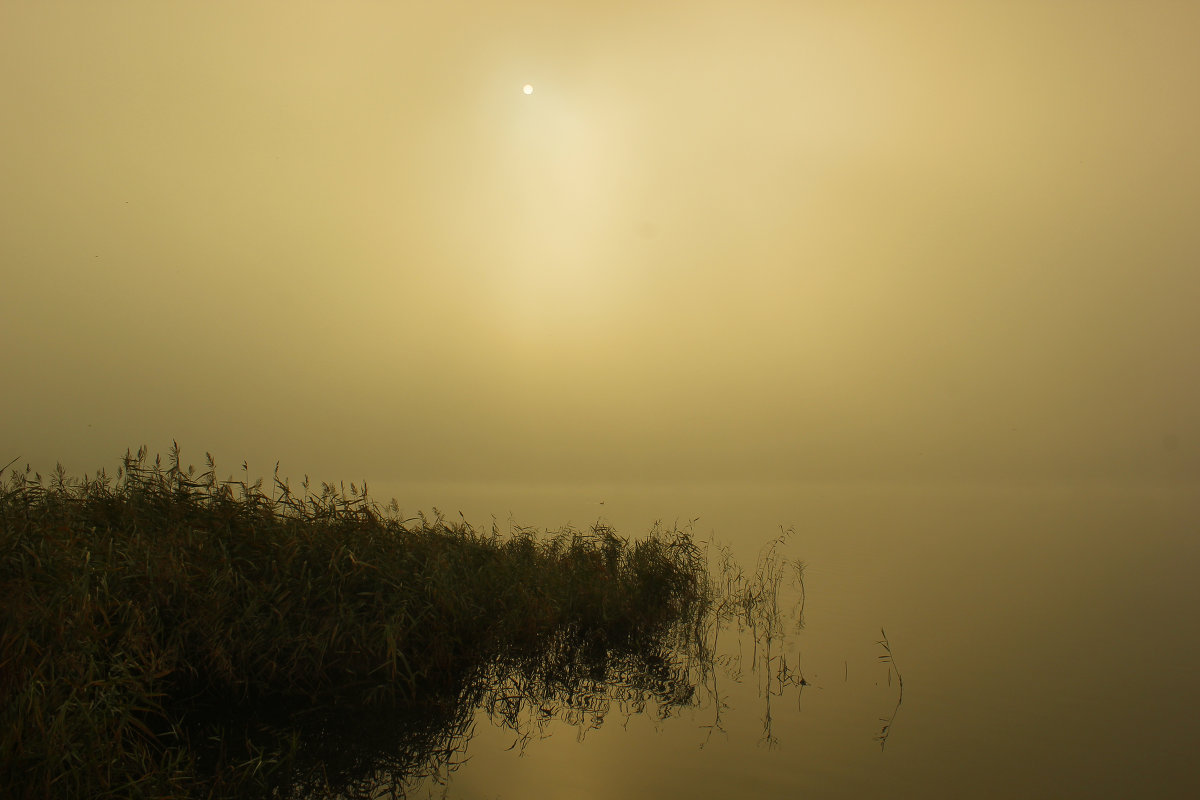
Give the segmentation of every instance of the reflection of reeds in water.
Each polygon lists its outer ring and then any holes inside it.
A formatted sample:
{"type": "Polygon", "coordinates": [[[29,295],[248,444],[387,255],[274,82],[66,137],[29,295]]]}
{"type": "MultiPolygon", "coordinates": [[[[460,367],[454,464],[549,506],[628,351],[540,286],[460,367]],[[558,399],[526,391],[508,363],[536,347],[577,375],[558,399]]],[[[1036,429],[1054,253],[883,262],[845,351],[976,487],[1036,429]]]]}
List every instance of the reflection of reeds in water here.
{"type": "Polygon", "coordinates": [[[480,532],[437,515],[406,519],[369,501],[366,487],[304,484],[300,495],[276,475],[270,496],[249,479],[219,481],[211,457],[203,474],[181,467],[177,446],[166,463],[128,454],[116,475],[70,480],[60,468],[48,485],[37,474],[13,472],[0,493],[0,783],[15,797],[126,795],[188,797],[375,795],[388,788],[398,795],[419,776],[446,776],[462,759],[480,710],[522,746],[557,722],[572,725],[582,737],[611,718],[651,713],[663,719],[712,704],[711,732],[722,729],[720,679],[742,680],[748,665],[764,698],[763,741],[773,745],[771,699],[808,683],[782,650],[786,635],[803,623],[803,565],[780,554],[793,532],[785,531],[765,547],[752,574],[743,573],[726,548],[697,546],[689,529],[655,527],[646,538],[629,542],[606,526],[544,534],[521,528],[480,532]],[[785,595],[798,591],[798,601],[785,615],[785,595]],[[732,627],[740,634],[729,644],[721,634],[732,627]]]}
{"type": "Polygon", "coordinates": [[[894,672],[898,686],[898,694],[896,704],[889,716],[880,719],[884,724],[879,734],[875,737],[881,746],[881,750],[886,748],[887,742],[891,732],[891,727],[903,700],[903,679],[896,663],[885,631],[881,628],[881,639],[878,643],[883,649],[885,653],[878,657],[880,661],[888,665],[888,685],[891,686],[891,677],[894,672]]]}
{"type": "Polygon", "coordinates": [[[790,687],[797,688],[797,703],[807,683],[797,657],[794,667],[782,649],[790,633],[803,627],[804,597],[803,562],[784,557],[781,551],[795,532],[788,528],[764,546],[759,555],[754,572],[748,576],[733,557],[729,546],[709,545],[714,552],[712,606],[706,617],[705,649],[708,657],[700,661],[705,667],[701,679],[713,704],[713,721],[705,726],[710,739],[713,732],[724,732],[722,714],[728,707],[720,688],[720,675],[739,683],[743,680],[745,659],[740,650],[745,634],[749,634],[752,650],[749,660],[750,671],[756,677],[759,694],[763,699],[763,732],[761,741],[769,746],[777,744],[772,731],[772,698],[780,696],[790,687]],[[725,652],[721,645],[721,632],[731,629],[736,632],[737,652],[725,652]],[[783,610],[785,580],[787,589],[797,597],[787,618],[783,610]]]}
{"type": "MultiPolygon", "coordinates": [[[[412,776],[452,769],[471,733],[476,707],[522,736],[547,720],[564,720],[584,732],[612,715],[653,711],[664,717],[696,704],[700,679],[713,673],[714,616],[738,619],[768,640],[782,622],[765,611],[778,589],[775,561],[749,579],[731,576],[721,592],[709,574],[703,551],[686,531],[659,529],[631,543],[605,527],[539,536],[526,529],[481,532],[438,516],[406,519],[369,501],[365,486],[308,488],[299,495],[277,476],[270,495],[249,479],[218,481],[211,458],[203,475],[180,466],[178,448],[149,464],[143,447],[115,475],[71,480],[60,469],[48,485],[37,474],[13,472],[0,497],[0,782],[12,797],[170,796],[174,797],[291,796],[335,792],[348,796],[377,794],[382,785],[399,791],[412,776]]],[[[779,663],[767,644],[765,664],[779,663]]]]}

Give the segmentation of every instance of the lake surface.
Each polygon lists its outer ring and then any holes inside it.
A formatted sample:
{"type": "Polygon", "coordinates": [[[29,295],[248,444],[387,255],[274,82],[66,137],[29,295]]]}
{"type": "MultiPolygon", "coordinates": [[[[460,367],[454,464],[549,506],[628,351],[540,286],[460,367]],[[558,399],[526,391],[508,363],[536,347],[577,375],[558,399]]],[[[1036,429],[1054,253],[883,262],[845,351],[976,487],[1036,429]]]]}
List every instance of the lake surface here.
{"type": "Polygon", "coordinates": [[[587,730],[553,717],[522,743],[481,714],[461,765],[443,786],[432,780],[415,787],[411,797],[487,798],[617,796],[636,798],[761,796],[864,797],[1190,797],[1200,790],[1195,766],[1200,739],[1200,487],[1066,486],[691,485],[615,486],[423,485],[383,488],[407,511],[437,509],[481,527],[519,525],[556,529],[568,523],[583,529],[602,519],[630,538],[643,535],[655,522],[693,524],[696,535],[727,543],[744,566],[752,569],[758,550],[785,528],[795,528],[785,553],[806,563],[804,628],[788,636],[782,648],[807,681],[770,695],[770,732],[764,734],[765,677],[748,669],[753,641],[724,640],[745,655],[739,683],[732,669],[718,675],[722,730],[715,730],[713,696],[671,719],[611,710],[600,727],[587,730]],[[903,694],[882,649],[881,627],[903,681],[903,694]],[[893,714],[885,743],[880,731],[893,714]]]}

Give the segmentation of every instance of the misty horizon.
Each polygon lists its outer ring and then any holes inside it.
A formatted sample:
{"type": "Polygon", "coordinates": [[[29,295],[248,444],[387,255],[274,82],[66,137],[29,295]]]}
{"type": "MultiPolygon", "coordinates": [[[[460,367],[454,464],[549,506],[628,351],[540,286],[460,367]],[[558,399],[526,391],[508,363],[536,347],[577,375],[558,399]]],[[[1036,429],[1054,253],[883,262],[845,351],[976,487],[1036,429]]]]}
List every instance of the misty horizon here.
{"type": "Polygon", "coordinates": [[[855,14],[853,4],[611,7],[521,3],[463,13],[404,5],[227,8],[130,2],[113,6],[9,5],[0,32],[4,103],[0,105],[0,243],[4,266],[0,329],[6,348],[0,464],[17,456],[44,471],[61,460],[75,473],[114,465],[127,447],[165,452],[174,438],[195,461],[211,450],[221,462],[372,480],[758,480],[1193,481],[1200,477],[1198,258],[1199,114],[1184,99],[1199,65],[1189,37],[1197,12],[1184,6],[1013,5],[1001,10],[919,3],[855,14]]]}

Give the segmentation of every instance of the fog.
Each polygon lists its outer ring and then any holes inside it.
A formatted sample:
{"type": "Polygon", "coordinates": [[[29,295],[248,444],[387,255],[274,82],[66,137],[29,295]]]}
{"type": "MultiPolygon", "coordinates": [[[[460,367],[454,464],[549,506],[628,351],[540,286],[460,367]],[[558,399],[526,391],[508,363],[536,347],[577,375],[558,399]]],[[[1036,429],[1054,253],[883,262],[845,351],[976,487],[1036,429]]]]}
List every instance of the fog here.
{"type": "Polygon", "coordinates": [[[165,452],[176,439],[192,464],[211,450],[220,465],[329,480],[410,481],[1194,481],[1200,477],[1200,108],[1195,101],[1200,8],[1189,2],[294,3],[4,2],[0,12],[0,461],[110,472],[128,446],[165,452]]]}

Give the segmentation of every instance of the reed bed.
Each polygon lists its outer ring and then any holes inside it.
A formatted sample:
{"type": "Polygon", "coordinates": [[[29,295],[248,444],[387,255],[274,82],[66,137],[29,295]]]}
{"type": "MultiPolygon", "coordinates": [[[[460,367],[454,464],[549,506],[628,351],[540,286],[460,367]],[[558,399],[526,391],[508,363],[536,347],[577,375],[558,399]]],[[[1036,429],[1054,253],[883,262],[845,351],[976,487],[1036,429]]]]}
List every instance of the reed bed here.
{"type": "Polygon", "coordinates": [[[400,774],[431,752],[448,754],[466,732],[472,707],[502,708],[513,697],[497,687],[534,683],[576,687],[609,664],[657,665],[660,702],[686,702],[688,686],[662,678],[673,674],[663,656],[677,637],[698,636],[715,602],[703,552],[686,532],[657,530],[633,543],[600,525],[587,532],[481,531],[435,514],[406,520],[369,500],[366,487],[323,485],[294,492],[276,473],[269,495],[260,482],[218,480],[211,455],[204,473],[182,468],[177,445],[166,461],[128,452],[115,476],[69,478],[60,467],[48,481],[35,473],[14,471],[0,489],[0,789],[10,798],[199,797],[289,796],[321,783],[302,770],[316,740],[335,747],[355,730],[386,741],[392,768],[400,774]],[[304,741],[296,725],[311,721],[304,741]]]}

